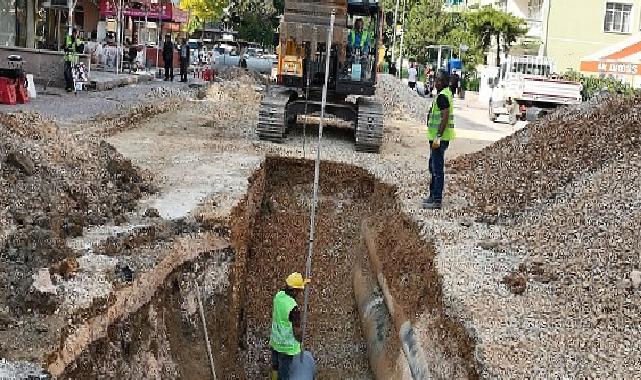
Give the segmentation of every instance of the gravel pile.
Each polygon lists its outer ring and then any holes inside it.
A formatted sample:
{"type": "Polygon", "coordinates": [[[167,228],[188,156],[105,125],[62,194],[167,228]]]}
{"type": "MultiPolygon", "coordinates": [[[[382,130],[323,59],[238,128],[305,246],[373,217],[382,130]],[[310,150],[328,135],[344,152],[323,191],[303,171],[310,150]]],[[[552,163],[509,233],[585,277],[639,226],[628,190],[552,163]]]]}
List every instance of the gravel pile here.
{"type": "Polygon", "coordinates": [[[399,119],[409,118],[425,123],[427,115],[431,106],[432,98],[424,98],[401,81],[394,77],[388,74],[381,74],[378,79],[376,92],[376,96],[383,104],[385,110],[388,118],[399,119]]]}
{"type": "Polygon", "coordinates": [[[42,309],[46,312],[56,310],[50,300],[41,299],[37,292],[30,292],[32,277],[38,268],[47,267],[73,255],[65,243],[66,238],[81,235],[84,228],[90,225],[99,225],[121,218],[123,214],[133,209],[139,197],[153,189],[133,165],[117,153],[115,149],[105,142],[87,142],[78,140],[56,128],[55,124],[37,114],[28,113],[0,114],[0,202],[4,206],[0,216],[2,231],[0,238],[0,249],[3,259],[0,263],[0,304],[12,313],[24,312],[28,309],[42,309]]]}
{"type": "Polygon", "coordinates": [[[641,357],[641,331],[639,327],[641,306],[641,233],[637,227],[641,222],[641,158],[640,99],[610,98],[599,103],[555,113],[477,153],[458,158],[452,162],[450,173],[454,173],[448,184],[448,209],[439,214],[425,213],[426,236],[438,240],[440,266],[452,305],[462,304],[461,313],[467,315],[476,333],[477,348],[485,366],[484,376],[491,378],[519,378],[533,376],[539,378],[580,377],[603,378],[636,378],[641,357]]]}
{"type": "Polygon", "coordinates": [[[188,99],[194,96],[191,91],[182,88],[176,87],[153,87],[146,95],[147,98],[155,99],[164,98],[173,98],[188,99]]]}
{"type": "Polygon", "coordinates": [[[476,153],[462,157],[452,162],[451,166],[458,174],[449,187],[450,192],[463,191],[471,206],[500,219],[508,218],[520,211],[526,210],[557,196],[564,186],[602,167],[612,160],[638,154],[641,148],[641,133],[638,123],[641,112],[640,99],[628,100],[621,98],[612,98],[599,105],[584,109],[578,108],[565,112],[560,112],[536,122],[524,129],[476,153]]]}
{"type": "Polygon", "coordinates": [[[222,79],[226,81],[230,81],[234,80],[249,84],[267,84],[269,80],[267,77],[257,72],[236,67],[225,67],[218,72],[217,78],[222,79]]]}

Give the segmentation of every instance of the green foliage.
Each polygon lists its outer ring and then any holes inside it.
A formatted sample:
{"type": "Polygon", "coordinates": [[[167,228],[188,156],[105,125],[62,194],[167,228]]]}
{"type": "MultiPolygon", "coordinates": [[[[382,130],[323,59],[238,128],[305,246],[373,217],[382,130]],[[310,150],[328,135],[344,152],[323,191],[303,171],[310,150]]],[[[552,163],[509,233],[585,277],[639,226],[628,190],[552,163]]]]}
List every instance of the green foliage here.
{"type": "Polygon", "coordinates": [[[562,75],[564,79],[576,82],[580,82],[583,86],[582,93],[583,100],[589,100],[603,91],[612,94],[622,94],[626,96],[630,96],[638,93],[640,91],[623,82],[614,78],[601,78],[593,76],[586,76],[574,70],[570,70],[562,75]]]}
{"type": "Polygon", "coordinates": [[[223,8],[227,5],[227,2],[223,0],[180,0],[179,7],[184,10],[188,11],[190,16],[188,26],[188,30],[191,32],[201,27],[204,22],[217,19],[221,16],[223,8]]]}
{"type": "Polygon", "coordinates": [[[476,38],[476,45],[482,47],[485,52],[491,45],[493,36],[497,41],[501,41],[503,51],[508,52],[511,44],[519,38],[527,33],[527,29],[525,20],[508,13],[496,10],[489,6],[483,6],[480,10],[466,14],[466,23],[470,33],[476,38]]]}
{"type": "MultiPolygon", "coordinates": [[[[461,44],[467,45],[470,49],[462,55],[467,68],[472,68],[479,64],[483,63],[484,53],[491,45],[493,39],[499,39],[502,43],[502,51],[508,51],[511,44],[527,32],[526,24],[524,20],[510,14],[496,10],[491,7],[483,7],[478,10],[460,13],[454,12],[447,12],[443,10],[443,0],[407,0],[407,12],[405,42],[405,56],[414,58],[421,62],[433,61],[435,57],[428,57],[428,45],[451,45],[456,53],[461,44]]],[[[384,10],[393,12],[396,0],[382,0],[384,10]]],[[[386,32],[388,36],[388,45],[391,44],[392,26],[386,26],[386,32]]],[[[402,4],[399,10],[398,24],[401,22],[402,4]]]]}
{"type": "Polygon", "coordinates": [[[259,43],[263,46],[272,46],[275,32],[278,26],[278,20],[276,16],[283,13],[284,5],[284,0],[273,0],[273,2],[268,2],[256,0],[237,0],[232,3],[230,11],[235,28],[239,34],[239,38],[246,41],[259,43]]]}
{"type": "Polygon", "coordinates": [[[275,26],[273,24],[273,20],[258,12],[248,12],[242,16],[240,21],[238,24],[237,29],[239,33],[239,38],[251,42],[255,42],[260,44],[263,46],[271,46],[273,43],[275,26]]]}

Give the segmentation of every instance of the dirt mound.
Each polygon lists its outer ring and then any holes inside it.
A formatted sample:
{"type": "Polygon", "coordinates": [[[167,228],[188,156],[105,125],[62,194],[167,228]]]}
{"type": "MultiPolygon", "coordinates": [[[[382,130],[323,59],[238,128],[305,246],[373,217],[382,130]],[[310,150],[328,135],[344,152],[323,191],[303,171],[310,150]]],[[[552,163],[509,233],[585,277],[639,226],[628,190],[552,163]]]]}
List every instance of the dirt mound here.
{"type": "Polygon", "coordinates": [[[450,193],[463,188],[470,205],[488,214],[508,217],[538,204],[555,198],[564,186],[602,167],[613,159],[638,155],[641,147],[641,130],[637,124],[641,113],[641,99],[612,98],[598,106],[587,109],[578,108],[564,113],[560,112],[536,122],[524,129],[476,153],[458,158],[450,164],[457,174],[450,188],[450,193]]]}
{"type": "Polygon", "coordinates": [[[221,79],[229,81],[232,80],[240,81],[240,82],[248,84],[266,84],[268,80],[266,77],[257,72],[236,67],[225,67],[219,71],[217,77],[221,79]]]}
{"type": "MultiPolygon", "coordinates": [[[[641,206],[641,98],[613,97],[602,102],[557,112],[479,152],[454,160],[452,167],[454,174],[449,186],[452,198],[463,197],[467,202],[466,211],[481,215],[479,221],[500,224],[488,228],[497,243],[484,245],[483,260],[495,255],[511,263],[497,281],[501,290],[511,292],[510,297],[503,295],[493,299],[494,309],[505,314],[508,334],[501,345],[483,348],[491,377],[523,377],[536,367],[540,378],[554,377],[561,373],[575,377],[634,377],[636,368],[629,363],[639,362],[641,334],[638,327],[641,307],[639,269],[641,206]],[[560,368],[554,363],[559,351],[574,360],[560,368]],[[525,324],[508,321],[532,320],[525,324]]],[[[498,259],[491,259],[493,264],[487,267],[500,265],[498,259]]],[[[484,306],[476,304],[472,307],[480,310],[484,306]]]]}
{"type": "Polygon", "coordinates": [[[147,182],[130,161],[124,159],[108,143],[80,141],[58,129],[54,123],[36,114],[26,113],[0,114],[0,196],[0,203],[5,205],[0,212],[0,245],[4,260],[0,264],[0,303],[14,311],[44,306],[40,299],[31,299],[31,276],[37,268],[47,267],[72,255],[64,240],[68,237],[80,236],[86,226],[103,224],[132,209],[138,198],[151,189],[147,182]]]}

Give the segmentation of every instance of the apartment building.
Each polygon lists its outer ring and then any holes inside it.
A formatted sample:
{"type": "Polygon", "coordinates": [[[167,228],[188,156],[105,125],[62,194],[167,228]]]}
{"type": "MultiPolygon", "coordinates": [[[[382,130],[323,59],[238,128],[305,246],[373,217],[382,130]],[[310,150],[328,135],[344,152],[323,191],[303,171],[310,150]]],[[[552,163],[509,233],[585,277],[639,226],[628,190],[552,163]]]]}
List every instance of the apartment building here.
{"type": "Polygon", "coordinates": [[[549,0],[550,4],[548,9],[549,15],[546,22],[546,34],[547,47],[543,52],[554,58],[559,69],[570,69],[579,70],[582,57],[588,56],[608,47],[622,43],[640,30],[641,8],[641,0],[606,1],[602,0],[549,0]]]}

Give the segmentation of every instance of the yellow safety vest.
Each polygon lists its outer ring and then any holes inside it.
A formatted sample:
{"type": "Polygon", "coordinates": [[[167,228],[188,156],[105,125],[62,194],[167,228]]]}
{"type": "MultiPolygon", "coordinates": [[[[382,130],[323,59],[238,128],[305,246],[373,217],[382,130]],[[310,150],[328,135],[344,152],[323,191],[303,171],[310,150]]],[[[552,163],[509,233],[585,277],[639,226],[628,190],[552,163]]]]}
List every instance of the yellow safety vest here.
{"type": "MultiPolygon", "coordinates": [[[[442,94],[446,96],[449,102],[449,112],[448,125],[445,129],[441,138],[442,141],[449,141],[455,139],[454,122],[454,116],[453,95],[449,87],[445,87],[438,95],[442,94]]],[[[428,122],[428,138],[431,142],[436,138],[441,122],[441,111],[438,106],[436,101],[434,99],[428,122]]]]}
{"type": "Polygon", "coordinates": [[[273,300],[272,329],[270,339],[270,345],[275,351],[293,356],[301,353],[301,345],[296,339],[294,334],[293,325],[289,319],[289,314],[297,305],[296,301],[285,292],[281,290],[275,296],[273,300]]]}

